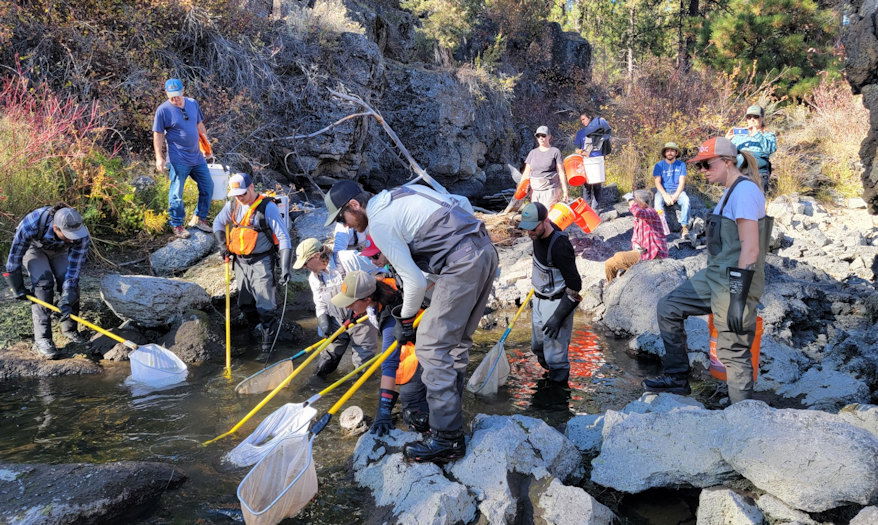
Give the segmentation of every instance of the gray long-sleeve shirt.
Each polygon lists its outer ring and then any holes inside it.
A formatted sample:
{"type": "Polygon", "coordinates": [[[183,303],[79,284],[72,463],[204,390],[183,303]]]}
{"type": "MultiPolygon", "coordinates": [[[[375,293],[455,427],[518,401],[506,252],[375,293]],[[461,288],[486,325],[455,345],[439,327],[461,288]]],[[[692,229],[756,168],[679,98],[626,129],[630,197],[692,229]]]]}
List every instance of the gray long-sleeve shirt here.
{"type": "MultiPolygon", "coordinates": [[[[264,216],[268,226],[277,238],[279,242],[278,248],[282,250],[287,249],[291,249],[291,242],[290,237],[277,205],[273,202],[269,202],[264,209],[264,216]]],[[[231,222],[231,208],[232,202],[230,199],[217,215],[213,222],[213,232],[224,231],[226,224],[231,222]]],[[[260,230],[253,253],[262,253],[271,249],[273,245],[273,241],[260,230]]],[[[241,221],[248,210],[249,206],[241,205],[237,206],[236,220],[241,221]]],[[[252,224],[257,228],[262,225],[252,224]]],[[[251,222],[255,223],[255,218],[251,222]]]]}

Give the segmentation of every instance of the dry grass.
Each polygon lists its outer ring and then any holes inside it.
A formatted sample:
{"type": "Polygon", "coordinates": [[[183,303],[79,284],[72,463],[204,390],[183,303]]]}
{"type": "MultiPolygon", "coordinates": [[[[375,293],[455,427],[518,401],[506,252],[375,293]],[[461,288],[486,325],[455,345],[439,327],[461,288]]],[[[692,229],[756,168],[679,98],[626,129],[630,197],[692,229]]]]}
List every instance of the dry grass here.
{"type": "Polygon", "coordinates": [[[485,214],[476,212],[475,216],[484,222],[486,228],[493,243],[498,246],[509,246],[515,243],[518,238],[525,236],[523,231],[515,227],[515,214],[485,214]]]}

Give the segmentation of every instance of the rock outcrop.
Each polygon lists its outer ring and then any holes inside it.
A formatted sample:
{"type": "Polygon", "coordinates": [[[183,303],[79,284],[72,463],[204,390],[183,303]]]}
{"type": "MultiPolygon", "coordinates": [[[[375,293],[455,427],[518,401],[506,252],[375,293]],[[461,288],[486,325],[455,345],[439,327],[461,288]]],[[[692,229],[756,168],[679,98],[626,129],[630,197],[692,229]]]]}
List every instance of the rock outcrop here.
{"type": "Polygon", "coordinates": [[[199,261],[213,251],[216,245],[216,241],[213,235],[194,228],[189,228],[190,237],[186,239],[175,239],[151,254],[149,259],[152,268],[156,275],[163,276],[173,275],[185,270],[199,261]]]}
{"type": "Polygon", "coordinates": [[[696,525],[761,525],[763,521],[763,516],[758,507],[749,499],[729,489],[721,487],[712,487],[702,491],[699,496],[696,525]]]}
{"type": "Polygon", "coordinates": [[[130,320],[143,327],[158,327],[168,325],[181,319],[186,310],[207,306],[210,302],[210,298],[202,288],[196,284],[180,280],[146,276],[110,274],[101,279],[101,297],[118,317],[124,320],[130,320]]]}
{"type": "Polygon", "coordinates": [[[0,464],[0,521],[7,523],[24,523],[38,525],[77,523],[110,523],[137,514],[138,507],[145,510],[166,490],[179,486],[186,478],[181,472],[167,464],[150,462],[117,462],[102,464],[77,463],[73,464],[0,464]]]}
{"type": "Polygon", "coordinates": [[[596,483],[627,492],[639,492],[653,487],[684,486],[709,487],[737,477],[744,477],[760,489],[776,497],[790,507],[808,512],[820,512],[852,503],[866,505],[878,499],[878,436],[847,423],[839,416],[814,410],[773,409],[759,401],[745,401],[731,406],[722,411],[710,411],[695,407],[662,413],[628,414],[612,411],[606,412],[600,453],[593,462],[591,478],[596,483]]]}
{"type": "Polygon", "coordinates": [[[867,201],[871,214],[878,214],[878,148],[878,73],[878,32],[875,21],[878,4],[872,1],[854,0],[847,3],[845,12],[846,22],[841,33],[845,51],[845,75],[854,92],[863,94],[863,103],[870,112],[870,130],[860,149],[860,158],[863,165],[862,179],[864,190],[863,198],[867,201]]]}
{"type": "Polygon", "coordinates": [[[441,468],[432,464],[405,463],[400,452],[402,445],[420,438],[417,434],[394,430],[384,439],[367,432],[359,440],[354,456],[354,476],[358,484],[371,489],[377,505],[387,509],[385,520],[404,523],[447,523],[470,522],[476,519],[497,523],[521,519],[553,524],[560,517],[558,504],[570,505],[583,512],[576,523],[609,523],[613,514],[580,488],[563,484],[577,482],[584,472],[580,454],[569,440],[540,420],[523,416],[488,416],[480,414],[474,418],[466,456],[441,468]]]}

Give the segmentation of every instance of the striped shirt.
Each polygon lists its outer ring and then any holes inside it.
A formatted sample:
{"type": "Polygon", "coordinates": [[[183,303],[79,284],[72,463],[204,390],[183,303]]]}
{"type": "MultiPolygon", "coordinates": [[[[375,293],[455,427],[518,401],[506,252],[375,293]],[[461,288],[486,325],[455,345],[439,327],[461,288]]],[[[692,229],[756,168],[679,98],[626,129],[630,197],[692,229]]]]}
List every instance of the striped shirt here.
{"type": "Polygon", "coordinates": [[[52,221],[50,216],[45,232],[38,232],[41,214],[48,208],[44,207],[28,213],[17,226],[7,261],[6,272],[12,272],[21,268],[24,255],[33,242],[39,240],[44,250],[51,251],[68,250],[68,262],[66,270],[64,286],[77,286],[82,268],[87,255],[90,244],[90,235],[71,243],[67,243],[57,238],[51,226],[52,221]]]}
{"type": "Polygon", "coordinates": [[[635,219],[632,241],[635,248],[639,247],[643,250],[641,254],[641,260],[649,260],[659,258],[664,258],[668,256],[668,248],[662,225],[661,220],[656,210],[648,207],[644,208],[640,206],[633,199],[629,204],[630,210],[635,219]]]}

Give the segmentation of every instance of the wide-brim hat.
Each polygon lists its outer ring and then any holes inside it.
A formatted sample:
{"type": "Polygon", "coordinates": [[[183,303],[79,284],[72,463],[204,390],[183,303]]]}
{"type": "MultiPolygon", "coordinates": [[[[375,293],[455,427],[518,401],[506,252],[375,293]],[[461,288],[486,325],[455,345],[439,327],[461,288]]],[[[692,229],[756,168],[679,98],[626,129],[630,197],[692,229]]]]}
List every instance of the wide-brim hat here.
{"type": "Polygon", "coordinates": [[[681,154],[681,151],[678,145],[674,142],[666,142],[661,150],[661,157],[664,157],[665,153],[668,149],[672,149],[676,151],[678,158],[681,154]]]}

